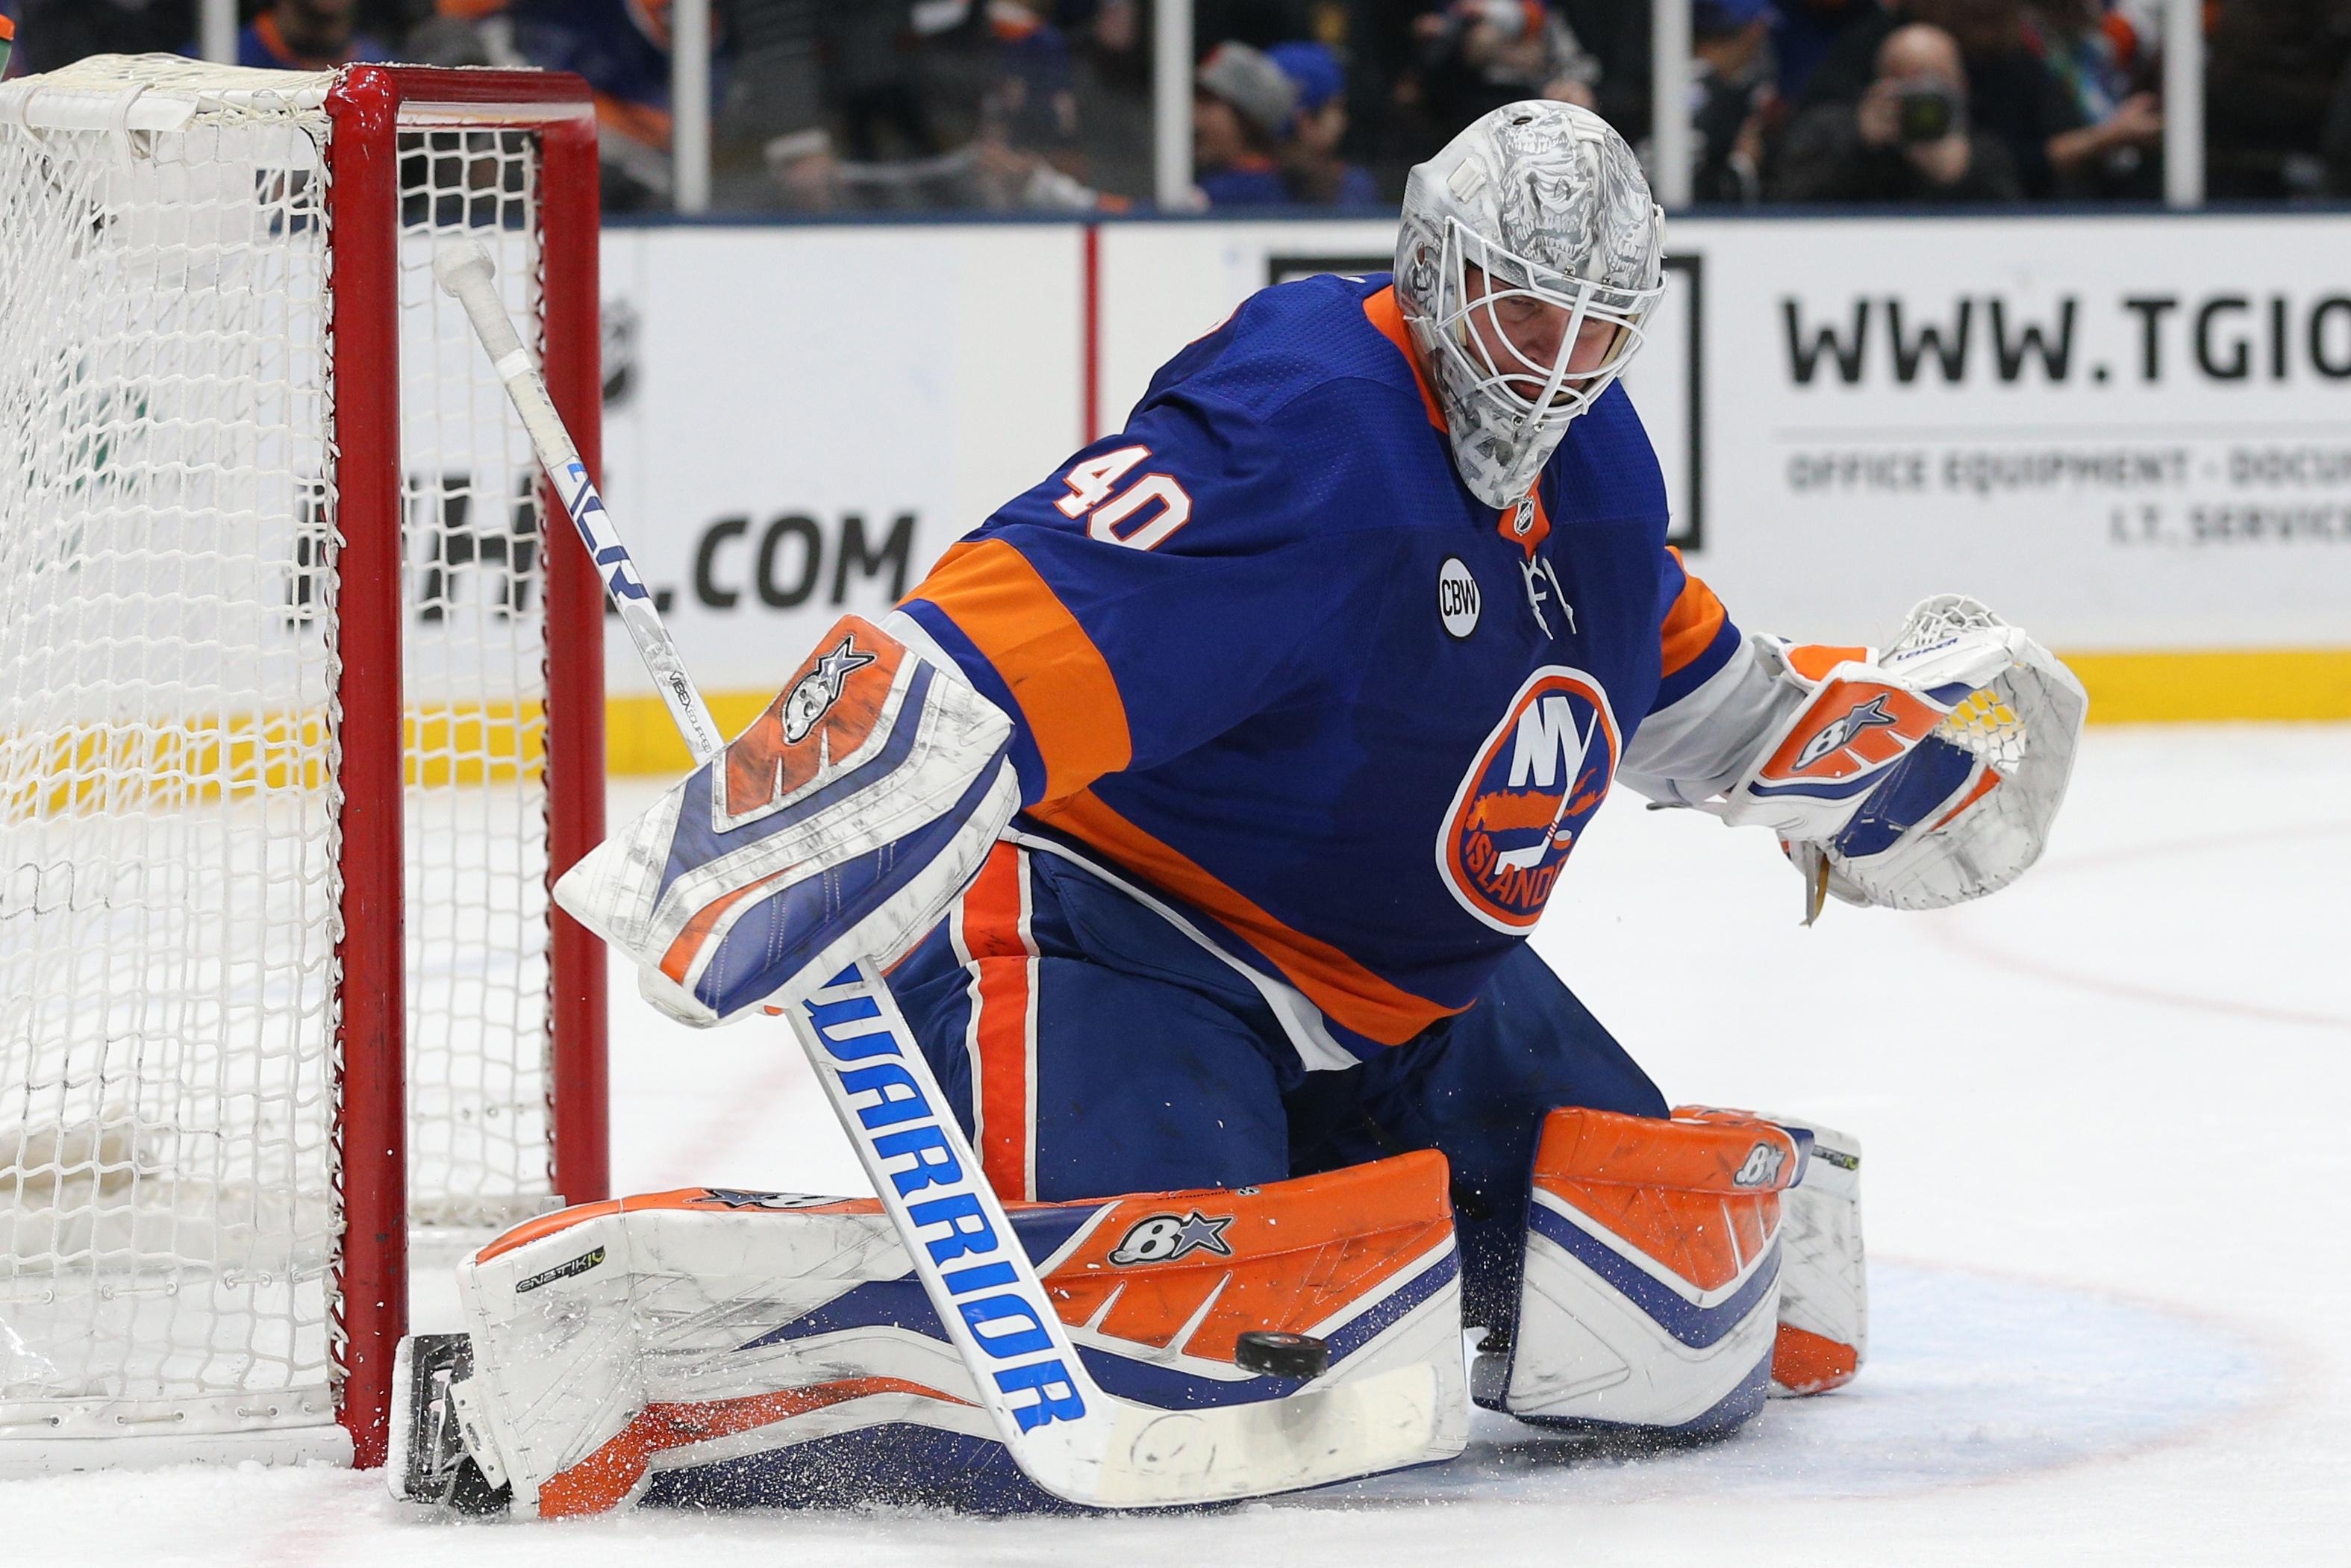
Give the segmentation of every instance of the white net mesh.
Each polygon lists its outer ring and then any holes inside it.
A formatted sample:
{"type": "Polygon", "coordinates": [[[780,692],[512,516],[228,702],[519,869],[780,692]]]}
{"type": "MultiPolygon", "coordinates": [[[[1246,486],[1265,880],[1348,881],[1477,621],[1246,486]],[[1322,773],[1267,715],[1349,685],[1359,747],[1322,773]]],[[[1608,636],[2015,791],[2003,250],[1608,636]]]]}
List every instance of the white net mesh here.
{"type": "Polygon", "coordinates": [[[548,873],[544,773],[546,690],[538,492],[532,452],[457,304],[437,289],[430,267],[435,241],[461,230],[490,248],[511,314],[538,320],[537,139],[522,131],[450,129],[405,133],[402,141],[402,457],[410,609],[404,624],[409,735],[408,837],[411,1213],[422,1221],[468,1226],[503,1225],[545,1207],[548,1196],[548,873]]]}
{"type": "MultiPolygon", "coordinates": [[[[337,509],[332,474],[324,141],[317,78],[226,80],[235,95],[119,91],[143,66],[115,61],[64,93],[17,81],[0,97],[0,1439],[300,1426],[332,1419],[335,1349],[328,1324],[343,1177],[333,1142],[340,897],[337,509]]],[[[401,296],[412,1217],[421,1223],[500,1224],[548,1204],[548,923],[540,522],[527,447],[504,416],[497,384],[428,271],[434,235],[462,229],[493,246],[512,308],[537,319],[537,139],[525,131],[434,128],[402,131],[401,296]]]]}
{"type": "MultiPolygon", "coordinates": [[[[1939,737],[1971,752],[2004,773],[2022,764],[2031,741],[2025,721],[2007,699],[2014,676],[2005,671],[1991,685],[1980,688],[1955,707],[1937,730],[1939,737]]],[[[1932,597],[1917,606],[1888,653],[1893,655],[1918,653],[1964,637],[2003,630],[2007,624],[1980,603],[1964,596],[1948,594],[1932,597]]]]}

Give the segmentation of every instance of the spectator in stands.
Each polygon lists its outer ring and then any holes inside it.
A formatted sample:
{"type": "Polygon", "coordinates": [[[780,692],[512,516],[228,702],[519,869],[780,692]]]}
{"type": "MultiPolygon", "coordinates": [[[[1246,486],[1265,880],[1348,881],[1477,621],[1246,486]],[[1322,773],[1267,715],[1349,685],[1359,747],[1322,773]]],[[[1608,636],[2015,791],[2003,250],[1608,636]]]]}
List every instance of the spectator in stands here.
{"type": "MultiPolygon", "coordinates": [[[[1079,15],[1069,0],[997,1],[988,16],[996,47],[995,78],[986,94],[981,129],[972,146],[974,198],[979,205],[999,209],[1086,212],[1126,210],[1132,204],[1125,198],[1095,190],[1084,182],[1090,149],[1081,144],[1075,54],[1062,30],[1046,19],[1057,11],[1081,23],[1098,22],[1101,16],[1079,15]]],[[[1134,20],[1132,7],[1122,5],[1113,22],[1113,44],[1123,37],[1120,29],[1134,20]]]]}
{"type": "Polygon", "coordinates": [[[2144,47],[2135,25],[2123,12],[2111,8],[2106,0],[2027,0],[2022,24],[2026,44],[2073,96],[2086,122],[2095,122],[2109,116],[2124,99],[2147,83],[2144,67],[2152,50],[2144,47]]]}
{"type": "Polygon", "coordinates": [[[52,70],[97,53],[167,53],[182,50],[197,28],[195,0],[25,0],[16,12],[18,35],[9,74],[21,75],[52,70]]]}
{"type": "Polygon", "coordinates": [[[1855,101],[1876,74],[1876,52],[1892,31],[1913,21],[1936,26],[1956,38],[1965,62],[1974,125],[2001,141],[2026,198],[2094,194],[2107,157],[2124,148],[2151,149],[2160,144],[2162,119],[2149,94],[2125,99],[2104,121],[2090,123],[2065,86],[2026,45],[2021,0],[1899,0],[1891,11],[1844,32],[1816,71],[1806,94],[1811,102],[1855,101]]]}
{"type": "Polygon", "coordinates": [[[1911,23],[1888,33],[1878,47],[1875,78],[1855,104],[1823,103],[1806,111],[1792,124],[1777,164],[1775,194],[1782,201],[1925,204],[2015,201],[2022,193],[2004,147],[1998,138],[1970,128],[1968,78],[1958,42],[1939,27],[1911,23]]]}
{"type": "Polygon", "coordinates": [[[1421,72],[1430,111],[1447,137],[1483,114],[1511,101],[1541,97],[1595,108],[1601,65],[1580,43],[1566,21],[1540,0],[1454,0],[1418,17],[1414,27],[1421,47],[1421,72]]]}
{"type": "Polygon", "coordinates": [[[1771,68],[1770,42],[1778,13],[1767,0],[1695,0],[1692,8],[1694,199],[1701,203],[1750,204],[1760,200],[1766,123],[1778,101],[1771,68]]]}
{"type": "Polygon", "coordinates": [[[1248,45],[1228,40],[1217,46],[1196,68],[1193,109],[1195,179],[1206,204],[1214,207],[1286,204],[1292,199],[1275,156],[1290,131],[1298,106],[1298,91],[1289,77],[1262,52],[1248,45]]]}
{"type": "Polygon", "coordinates": [[[1018,150],[1042,153],[1057,162],[1075,159],[1079,131],[1072,55],[1065,35],[1047,20],[1053,0],[995,0],[987,16],[996,45],[996,78],[987,94],[985,114],[990,129],[1008,145],[1018,150]]]}
{"type": "Polygon", "coordinates": [[[441,16],[474,23],[492,63],[576,71],[586,79],[596,98],[604,207],[615,211],[667,205],[673,186],[669,86],[669,0],[437,0],[441,16]]]}
{"type": "MultiPolygon", "coordinates": [[[[2159,99],[2151,91],[2150,50],[2142,47],[2137,28],[2121,11],[2109,8],[2106,0],[2031,0],[2022,21],[2025,44],[2070,95],[2085,127],[2112,126],[2146,119],[2160,135],[2159,99]]],[[[2088,152],[2064,183],[2064,193],[2150,199],[2162,195],[2158,140],[2109,135],[2109,144],[2088,152]]]]}
{"type": "Polygon", "coordinates": [[[2328,179],[2320,149],[2330,106],[2351,62],[2351,5],[2343,0],[2219,0],[2207,7],[2206,121],[2208,139],[2207,192],[2213,198],[2268,199],[2320,193],[2328,179]]]}
{"type": "Polygon", "coordinates": [[[926,0],[871,5],[864,0],[732,0],[734,56],[720,147],[750,145],[758,149],[763,176],[756,188],[729,190],[737,204],[812,211],[885,212],[944,208],[1079,211],[1117,210],[1126,203],[1087,187],[1071,171],[1081,164],[1072,49],[1053,15],[1086,21],[1067,0],[926,0]],[[757,74],[778,62],[790,90],[778,91],[757,74]],[[957,144],[934,152],[936,126],[953,130],[957,144]]]}
{"type": "Polygon", "coordinates": [[[1383,204],[1380,190],[1366,169],[1343,160],[1340,151],[1348,125],[1345,73],[1333,51],[1320,42],[1290,42],[1274,46],[1265,52],[1296,89],[1297,105],[1290,135],[1280,154],[1291,201],[1312,205],[1371,206],[1383,204]]]}
{"type": "Polygon", "coordinates": [[[270,0],[241,32],[237,43],[237,65],[248,68],[319,71],[356,63],[390,60],[392,52],[371,36],[357,30],[358,0],[270,0]]]}

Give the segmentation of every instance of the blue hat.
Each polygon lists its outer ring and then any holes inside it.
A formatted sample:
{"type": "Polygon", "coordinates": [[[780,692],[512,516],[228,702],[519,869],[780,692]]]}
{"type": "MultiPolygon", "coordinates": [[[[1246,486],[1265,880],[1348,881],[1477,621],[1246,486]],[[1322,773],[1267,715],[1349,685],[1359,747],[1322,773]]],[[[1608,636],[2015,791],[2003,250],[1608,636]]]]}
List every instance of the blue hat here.
{"type": "Polygon", "coordinates": [[[1274,45],[1265,53],[1297,87],[1299,110],[1311,114],[1344,93],[1344,71],[1334,53],[1325,45],[1309,40],[1274,45]]]}

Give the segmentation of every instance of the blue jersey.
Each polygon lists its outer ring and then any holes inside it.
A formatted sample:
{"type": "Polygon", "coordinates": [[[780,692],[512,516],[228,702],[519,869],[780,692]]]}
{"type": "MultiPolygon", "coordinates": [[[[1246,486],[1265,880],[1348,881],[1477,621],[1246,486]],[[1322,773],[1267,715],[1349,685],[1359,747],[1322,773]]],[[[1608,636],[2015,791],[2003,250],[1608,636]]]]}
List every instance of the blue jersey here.
{"type": "Polygon", "coordinates": [[[1398,1043],[1465,1008],[1533,926],[1643,720],[1723,672],[1740,644],[1720,605],[1666,545],[1667,503],[1656,456],[1621,386],[1577,421],[1526,498],[1498,513],[1458,482],[1437,404],[1421,376],[1388,279],[1322,277],[1267,289],[1163,368],[1128,421],[951,549],[903,608],[932,643],[1016,720],[1024,837],[1086,860],[1262,979],[1310,1065],[1335,1066],[1398,1043]]]}
{"type": "Polygon", "coordinates": [[[1287,204],[1294,199],[1283,176],[1269,159],[1253,156],[1234,165],[1201,175],[1196,183],[1211,206],[1287,204]]]}
{"type": "Polygon", "coordinates": [[[592,89],[601,132],[654,148],[667,149],[672,136],[669,38],[666,6],[649,8],[623,0],[440,0],[443,13],[473,16],[502,13],[511,21],[513,47],[537,68],[578,72],[592,89]]]}

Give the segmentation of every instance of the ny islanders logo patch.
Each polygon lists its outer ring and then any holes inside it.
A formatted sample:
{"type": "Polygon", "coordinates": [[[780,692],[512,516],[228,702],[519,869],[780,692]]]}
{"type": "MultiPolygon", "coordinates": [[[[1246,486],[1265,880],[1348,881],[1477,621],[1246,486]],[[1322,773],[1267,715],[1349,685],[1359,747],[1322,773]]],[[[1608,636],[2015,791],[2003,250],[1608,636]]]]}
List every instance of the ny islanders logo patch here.
{"type": "Polygon", "coordinates": [[[1620,751],[1619,732],[1604,691],[1594,678],[1576,669],[1546,665],[1529,678],[1482,746],[1455,796],[1436,845],[1437,865],[1449,891],[1468,913],[1495,929],[1516,935],[1533,926],[1582,828],[1609,789],[1620,751]]]}

